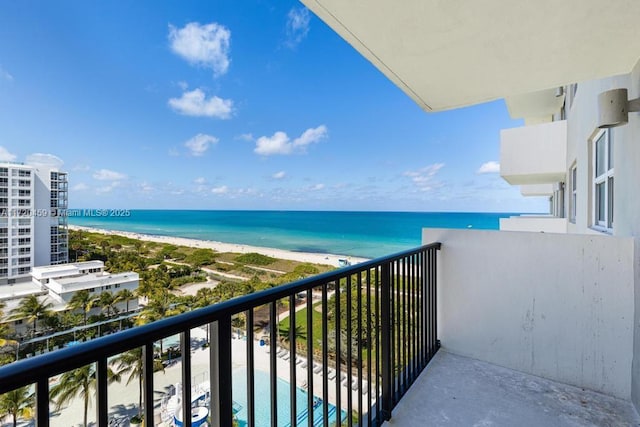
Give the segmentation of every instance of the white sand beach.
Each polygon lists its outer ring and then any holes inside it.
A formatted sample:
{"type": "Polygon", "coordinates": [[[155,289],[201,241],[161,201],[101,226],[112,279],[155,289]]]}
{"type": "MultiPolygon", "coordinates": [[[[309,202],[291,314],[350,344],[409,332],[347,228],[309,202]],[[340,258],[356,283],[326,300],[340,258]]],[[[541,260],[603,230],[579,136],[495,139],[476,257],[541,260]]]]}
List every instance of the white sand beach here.
{"type": "Polygon", "coordinates": [[[307,252],[296,252],[273,248],[255,246],[220,242],[214,241],[193,239],[177,237],[152,235],[121,231],[102,229],[82,226],[68,225],[71,230],[80,230],[108,235],[118,235],[140,240],[200,248],[208,248],[220,252],[247,253],[256,253],[275,258],[335,266],[339,266],[339,259],[346,259],[353,264],[369,260],[367,258],[353,257],[342,255],[313,253],[307,252]]]}

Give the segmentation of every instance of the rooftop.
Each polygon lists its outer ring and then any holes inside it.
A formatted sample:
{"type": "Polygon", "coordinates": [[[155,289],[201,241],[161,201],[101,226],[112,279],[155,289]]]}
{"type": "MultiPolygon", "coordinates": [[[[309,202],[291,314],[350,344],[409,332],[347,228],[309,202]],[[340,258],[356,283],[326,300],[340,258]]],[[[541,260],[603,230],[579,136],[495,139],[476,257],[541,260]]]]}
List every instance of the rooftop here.
{"type": "Polygon", "coordinates": [[[79,274],[79,270],[94,269],[100,269],[104,268],[104,263],[99,260],[90,261],[46,266],[40,266],[32,268],[32,276],[39,278],[49,278],[67,275],[79,274]]]}
{"type": "Polygon", "coordinates": [[[47,292],[45,289],[44,292],[41,286],[30,281],[25,281],[9,285],[4,285],[0,286],[0,301],[18,300],[23,297],[34,294],[46,294],[47,292]]]}

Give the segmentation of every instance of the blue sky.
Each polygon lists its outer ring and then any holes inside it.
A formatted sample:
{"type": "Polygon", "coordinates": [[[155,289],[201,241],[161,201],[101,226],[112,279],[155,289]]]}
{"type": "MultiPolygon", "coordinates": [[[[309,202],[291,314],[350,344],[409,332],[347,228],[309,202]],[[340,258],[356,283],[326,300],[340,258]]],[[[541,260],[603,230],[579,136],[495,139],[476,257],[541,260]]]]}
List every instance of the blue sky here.
{"type": "Polygon", "coordinates": [[[65,1],[4,2],[0,19],[0,160],[26,161],[35,152],[59,157],[70,178],[70,207],[188,209],[284,209],[543,212],[548,207],[545,199],[521,197],[518,190],[505,183],[498,175],[499,129],[523,125],[510,119],[503,101],[441,113],[425,113],[356,51],[298,2],[245,0],[163,2],[134,0],[107,2],[65,1]]]}

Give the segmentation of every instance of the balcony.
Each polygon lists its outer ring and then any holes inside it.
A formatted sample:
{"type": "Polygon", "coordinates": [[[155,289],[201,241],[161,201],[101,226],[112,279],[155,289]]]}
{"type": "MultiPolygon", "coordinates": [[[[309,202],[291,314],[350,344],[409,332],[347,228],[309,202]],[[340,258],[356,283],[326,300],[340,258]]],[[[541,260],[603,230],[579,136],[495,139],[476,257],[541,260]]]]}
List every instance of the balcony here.
{"type": "MultiPolygon", "coordinates": [[[[138,401],[136,397],[120,405],[121,393],[109,393],[107,382],[110,357],[134,349],[139,349],[142,369],[145,420],[153,420],[153,426],[168,422],[182,413],[210,413],[212,425],[232,427],[236,400],[242,400],[248,426],[264,421],[264,413],[256,408],[261,405],[270,411],[272,425],[328,424],[333,419],[347,424],[380,425],[437,351],[435,262],[439,244],[432,244],[413,250],[352,266],[260,292],[236,298],[201,309],[53,352],[26,359],[0,368],[0,394],[31,383],[36,387],[37,426],[71,422],[68,417],[51,417],[49,384],[61,374],[88,365],[96,382],[95,412],[88,421],[96,420],[98,425],[109,425],[115,408],[138,401]],[[163,385],[153,371],[155,341],[179,334],[180,362],[177,391],[170,399],[161,396],[175,381],[163,385]],[[322,338],[298,342],[296,327],[301,321],[322,338]],[[210,345],[206,349],[194,348],[192,338],[202,327],[207,327],[210,345]],[[279,339],[279,322],[284,314],[288,320],[287,345],[279,339]],[[242,328],[245,340],[235,339],[238,315],[251,327],[242,328]],[[241,384],[247,392],[232,392],[232,385],[241,374],[247,378],[241,384]],[[210,362],[206,371],[194,371],[196,359],[210,362]],[[258,384],[258,365],[267,371],[266,383],[258,384]],[[208,405],[192,407],[192,402],[207,403],[206,395],[212,397],[208,405]],[[321,312],[320,325],[315,324],[315,312],[321,312]],[[266,325],[256,319],[266,314],[266,325]],[[286,303],[289,309],[278,310],[286,303]],[[261,337],[255,329],[264,331],[261,337]]],[[[191,426],[193,421],[187,416],[182,425],[191,426]]]]}
{"type": "Polygon", "coordinates": [[[568,223],[566,218],[555,217],[550,215],[521,215],[500,219],[500,231],[507,231],[539,232],[552,233],[567,233],[567,225],[568,223]]]}
{"type": "MultiPolygon", "coordinates": [[[[458,426],[477,425],[512,426],[639,425],[640,419],[629,401],[635,378],[633,373],[635,244],[633,238],[462,230],[425,229],[422,240],[441,242],[238,298],[0,368],[0,393],[35,382],[38,410],[38,426],[49,426],[49,380],[62,372],[90,364],[97,380],[97,396],[93,397],[91,419],[105,427],[120,408],[137,402],[137,394],[126,401],[107,384],[109,357],[141,347],[145,419],[162,426],[164,410],[171,407],[188,414],[201,395],[199,380],[210,383],[211,403],[201,410],[211,412],[212,425],[231,426],[237,401],[242,399],[248,427],[264,422],[255,408],[266,401],[273,425],[328,425],[340,419],[339,425],[379,426],[389,419],[388,425],[415,426],[458,426]],[[153,373],[154,342],[177,333],[182,356],[172,371],[180,386],[170,400],[161,398],[169,384],[153,373]],[[317,327],[318,341],[299,342],[292,325],[311,325],[314,311],[323,314],[317,327]],[[191,338],[201,336],[200,326],[209,326],[211,346],[203,350],[191,338]],[[278,342],[278,318],[288,323],[288,345],[278,342]],[[247,340],[236,338],[238,314],[251,326],[241,330],[247,340]],[[258,367],[268,372],[266,390],[258,387],[258,367]],[[197,360],[211,363],[204,374],[195,367],[197,360]],[[302,400],[293,398],[299,390],[311,391],[302,400]],[[292,408],[283,419],[278,408],[292,408]],[[328,313],[340,320],[331,326],[328,313]],[[265,323],[257,321],[260,311],[265,323]],[[243,387],[237,392],[239,377],[243,387]]],[[[53,425],[63,417],[52,417],[53,425]]],[[[187,417],[183,425],[193,425],[187,417]]]]}
{"type": "Polygon", "coordinates": [[[567,135],[566,120],[501,130],[501,146],[500,171],[501,175],[509,184],[516,185],[545,184],[564,182],[567,168],[566,159],[566,147],[567,135]]]}
{"type": "Polygon", "coordinates": [[[549,197],[553,195],[554,191],[554,185],[550,183],[546,184],[536,184],[524,185],[520,186],[520,192],[523,196],[528,197],[532,196],[543,197],[549,197]]]}

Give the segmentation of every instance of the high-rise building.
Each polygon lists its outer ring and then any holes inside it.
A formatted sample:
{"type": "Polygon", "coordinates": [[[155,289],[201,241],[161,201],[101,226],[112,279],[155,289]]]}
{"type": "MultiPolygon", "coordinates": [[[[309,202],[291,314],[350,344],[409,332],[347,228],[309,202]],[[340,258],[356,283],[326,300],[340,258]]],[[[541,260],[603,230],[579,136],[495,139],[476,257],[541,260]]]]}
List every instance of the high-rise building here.
{"type": "Polygon", "coordinates": [[[67,200],[68,186],[66,173],[47,166],[12,163],[0,163],[0,284],[11,284],[17,281],[29,280],[32,267],[54,264],[66,263],[68,259],[67,200]]]}

